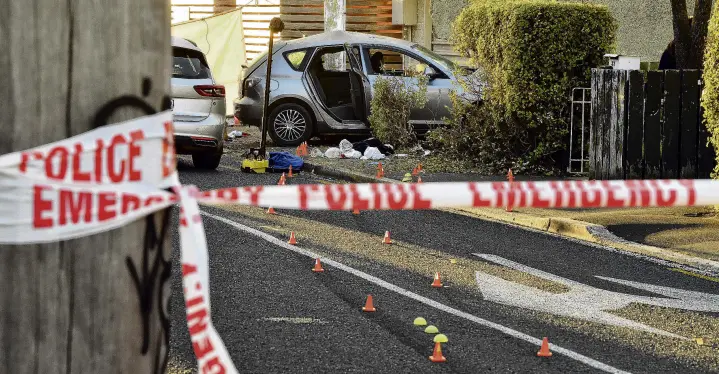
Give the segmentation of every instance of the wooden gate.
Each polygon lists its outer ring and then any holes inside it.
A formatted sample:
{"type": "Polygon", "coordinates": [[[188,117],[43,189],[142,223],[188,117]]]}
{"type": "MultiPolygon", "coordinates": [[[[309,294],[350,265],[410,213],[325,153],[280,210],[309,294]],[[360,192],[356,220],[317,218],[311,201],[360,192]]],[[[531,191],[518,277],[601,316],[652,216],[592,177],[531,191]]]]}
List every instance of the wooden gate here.
{"type": "Polygon", "coordinates": [[[708,132],[704,123],[700,100],[702,88],[701,70],[673,70],[648,72],[604,69],[592,69],[592,124],[590,144],[590,177],[596,179],[641,179],[708,178],[714,167],[714,149],[707,143],[708,132]]]}

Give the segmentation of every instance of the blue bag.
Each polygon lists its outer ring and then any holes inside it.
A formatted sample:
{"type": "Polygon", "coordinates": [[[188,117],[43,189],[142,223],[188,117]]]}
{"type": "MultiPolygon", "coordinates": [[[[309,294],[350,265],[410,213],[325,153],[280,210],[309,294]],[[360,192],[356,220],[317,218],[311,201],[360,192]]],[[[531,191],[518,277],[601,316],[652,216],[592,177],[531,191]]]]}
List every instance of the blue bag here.
{"type": "Polygon", "coordinates": [[[299,171],[303,169],[304,163],[303,159],[295,155],[293,155],[287,152],[269,152],[269,171],[274,172],[287,172],[291,164],[293,171],[299,171]]]}

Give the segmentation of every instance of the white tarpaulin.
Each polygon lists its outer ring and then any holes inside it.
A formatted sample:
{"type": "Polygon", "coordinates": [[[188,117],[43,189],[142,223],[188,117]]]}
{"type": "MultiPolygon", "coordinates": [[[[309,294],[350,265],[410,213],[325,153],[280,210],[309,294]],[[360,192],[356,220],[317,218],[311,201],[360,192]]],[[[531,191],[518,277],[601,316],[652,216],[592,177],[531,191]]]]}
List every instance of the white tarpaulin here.
{"type": "Polygon", "coordinates": [[[238,82],[241,70],[241,65],[246,63],[246,59],[244,35],[242,24],[242,13],[240,9],[224,13],[214,16],[181,23],[171,26],[172,35],[188,39],[192,41],[205,53],[213,75],[218,84],[226,86],[226,114],[234,114],[233,101],[238,96],[239,86],[238,82]]]}

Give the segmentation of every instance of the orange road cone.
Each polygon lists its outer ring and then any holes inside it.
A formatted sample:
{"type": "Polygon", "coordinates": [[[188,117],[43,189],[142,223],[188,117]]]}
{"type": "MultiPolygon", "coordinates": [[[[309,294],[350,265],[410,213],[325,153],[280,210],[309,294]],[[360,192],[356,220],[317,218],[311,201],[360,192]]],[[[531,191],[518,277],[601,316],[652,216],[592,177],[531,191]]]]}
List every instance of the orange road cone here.
{"type": "Polygon", "coordinates": [[[287,177],[290,178],[294,177],[293,173],[293,169],[291,164],[289,167],[289,171],[287,177]]]}
{"type": "Polygon", "coordinates": [[[418,165],[418,171],[422,172],[421,171],[423,170],[422,165],[420,162],[418,165]]]}
{"type": "Polygon", "coordinates": [[[390,236],[390,232],[388,231],[386,231],[384,236],[383,243],[384,244],[392,244],[392,242],[390,236]]]}
{"type": "Polygon", "coordinates": [[[377,171],[376,178],[379,179],[384,177],[384,172],[383,167],[381,162],[379,162],[377,167],[377,171]]]}
{"type": "Polygon", "coordinates": [[[373,304],[373,299],[372,295],[368,295],[367,297],[365,306],[361,309],[365,312],[375,312],[376,310],[373,304]]]}
{"type": "Polygon", "coordinates": [[[321,264],[320,258],[317,258],[315,261],[314,267],[313,267],[312,271],[315,272],[324,272],[324,270],[321,264]]]}
{"type": "Polygon", "coordinates": [[[418,183],[423,183],[422,180],[421,176],[419,176],[417,182],[418,183]]]}
{"type": "Polygon", "coordinates": [[[552,355],[549,348],[548,338],[544,337],[542,342],[541,345],[540,349],[537,354],[538,357],[551,357],[552,355]]]}
{"type": "Polygon", "coordinates": [[[273,207],[269,207],[266,213],[269,214],[277,214],[273,207]]]}
{"type": "Polygon", "coordinates": [[[288,244],[295,245],[297,244],[296,237],[294,232],[291,232],[289,242],[288,240],[288,244]]]}
{"type": "Polygon", "coordinates": [[[436,342],[433,351],[432,356],[429,356],[429,360],[432,362],[439,363],[446,362],[446,358],[442,355],[441,344],[440,342],[436,342]]]}
{"type": "Polygon", "coordinates": [[[431,285],[432,287],[439,288],[443,287],[443,285],[441,282],[440,276],[439,272],[436,272],[434,276],[434,279],[431,285]]]}
{"type": "Polygon", "coordinates": [[[360,214],[360,210],[358,208],[354,208],[352,213],[356,215],[359,215],[360,214]]]}
{"type": "Polygon", "coordinates": [[[285,173],[283,173],[280,178],[278,182],[278,185],[284,185],[286,184],[286,180],[285,173]]]}

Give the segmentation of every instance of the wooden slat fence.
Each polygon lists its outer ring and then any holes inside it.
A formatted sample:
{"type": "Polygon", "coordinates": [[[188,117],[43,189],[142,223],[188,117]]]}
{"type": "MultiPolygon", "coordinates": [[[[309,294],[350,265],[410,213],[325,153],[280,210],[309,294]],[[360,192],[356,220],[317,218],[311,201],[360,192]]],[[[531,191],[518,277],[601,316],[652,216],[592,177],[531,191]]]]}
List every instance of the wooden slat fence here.
{"type": "Polygon", "coordinates": [[[594,69],[592,73],[592,123],[590,143],[590,177],[597,179],[640,179],[707,178],[713,169],[715,160],[713,147],[707,145],[708,132],[704,123],[700,102],[702,87],[701,70],[673,70],[648,72],[604,69],[594,69]]]}

